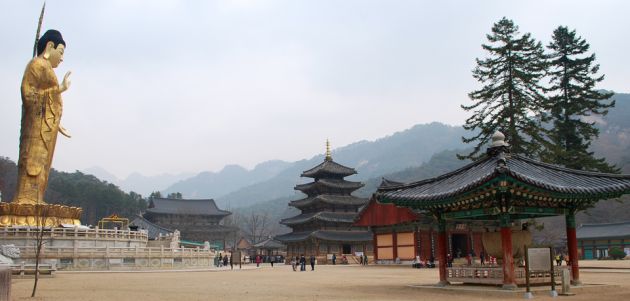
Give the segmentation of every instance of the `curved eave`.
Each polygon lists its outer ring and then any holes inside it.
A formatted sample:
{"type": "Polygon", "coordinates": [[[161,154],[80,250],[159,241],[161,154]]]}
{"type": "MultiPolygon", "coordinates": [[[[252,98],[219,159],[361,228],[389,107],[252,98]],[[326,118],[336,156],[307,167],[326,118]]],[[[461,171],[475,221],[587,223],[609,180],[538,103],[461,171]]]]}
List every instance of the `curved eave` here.
{"type": "Polygon", "coordinates": [[[291,206],[299,209],[304,208],[320,203],[335,205],[344,206],[360,206],[366,204],[368,201],[368,199],[361,198],[350,195],[348,196],[324,195],[319,195],[312,197],[308,197],[304,199],[292,201],[288,204],[291,206]]]}
{"type": "Polygon", "coordinates": [[[323,230],[318,230],[310,232],[294,232],[278,236],[276,236],[276,240],[286,243],[301,242],[313,238],[330,241],[357,242],[365,242],[372,241],[373,237],[371,231],[345,231],[323,230]]]}
{"type": "Polygon", "coordinates": [[[343,177],[352,175],[357,173],[354,168],[347,167],[332,161],[327,160],[322,163],[306,171],[301,174],[302,177],[319,178],[323,178],[330,175],[337,177],[343,177]]]}
{"type": "Polygon", "coordinates": [[[357,213],[353,212],[352,213],[340,212],[316,212],[318,213],[311,214],[299,215],[294,217],[281,220],[280,223],[288,226],[308,223],[314,221],[320,221],[338,223],[345,223],[349,224],[353,223],[355,217],[357,213]]]}
{"type": "Polygon", "coordinates": [[[324,188],[328,190],[340,189],[341,190],[355,190],[360,188],[364,186],[364,184],[360,182],[354,182],[342,180],[343,181],[332,181],[323,179],[321,180],[303,184],[296,185],[294,189],[305,192],[307,191],[318,190],[324,188]]]}

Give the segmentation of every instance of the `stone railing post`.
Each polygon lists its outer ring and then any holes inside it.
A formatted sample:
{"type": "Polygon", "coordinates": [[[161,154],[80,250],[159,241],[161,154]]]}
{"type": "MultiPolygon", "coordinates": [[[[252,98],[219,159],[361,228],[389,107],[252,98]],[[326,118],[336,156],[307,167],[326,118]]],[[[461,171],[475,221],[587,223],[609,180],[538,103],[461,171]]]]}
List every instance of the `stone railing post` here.
{"type": "Polygon", "coordinates": [[[8,265],[0,265],[0,301],[10,301],[11,299],[11,283],[12,271],[10,266],[8,265]]]}

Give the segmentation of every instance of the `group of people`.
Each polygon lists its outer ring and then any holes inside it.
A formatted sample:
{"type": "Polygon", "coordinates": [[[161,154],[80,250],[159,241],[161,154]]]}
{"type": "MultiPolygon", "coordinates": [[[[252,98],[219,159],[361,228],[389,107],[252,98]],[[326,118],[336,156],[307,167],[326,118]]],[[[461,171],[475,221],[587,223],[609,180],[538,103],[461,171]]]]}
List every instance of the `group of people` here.
{"type": "MultiPolygon", "coordinates": [[[[297,266],[299,263],[300,269],[300,271],[306,271],[306,262],[307,262],[306,258],[303,253],[301,256],[296,256],[291,258],[291,263],[293,271],[297,271],[297,266]]],[[[316,260],[315,256],[311,255],[309,259],[310,264],[311,268],[311,271],[314,271],[316,260]]]]}
{"type": "Polygon", "coordinates": [[[560,253],[555,256],[556,265],[559,266],[561,266],[563,261],[565,261],[567,266],[570,265],[570,259],[568,255],[564,255],[563,253],[560,253]]]}
{"type": "MultiPolygon", "coordinates": [[[[346,255],[342,255],[341,260],[341,264],[348,264],[348,261],[346,255]]],[[[336,265],[337,261],[337,257],[336,254],[333,253],[331,260],[333,265],[336,265]]]]}
{"type": "Polygon", "coordinates": [[[429,260],[425,259],[420,259],[420,256],[416,256],[416,257],[412,263],[412,267],[415,268],[435,268],[435,258],[432,256],[429,260]]]}
{"type": "Polygon", "coordinates": [[[363,265],[368,265],[368,256],[364,254],[359,256],[360,258],[360,264],[363,265]]]}
{"type": "Polygon", "coordinates": [[[216,257],[215,258],[215,266],[220,267],[226,267],[229,265],[233,270],[233,265],[232,258],[227,255],[228,254],[223,255],[222,253],[218,253],[220,254],[216,257]]]}

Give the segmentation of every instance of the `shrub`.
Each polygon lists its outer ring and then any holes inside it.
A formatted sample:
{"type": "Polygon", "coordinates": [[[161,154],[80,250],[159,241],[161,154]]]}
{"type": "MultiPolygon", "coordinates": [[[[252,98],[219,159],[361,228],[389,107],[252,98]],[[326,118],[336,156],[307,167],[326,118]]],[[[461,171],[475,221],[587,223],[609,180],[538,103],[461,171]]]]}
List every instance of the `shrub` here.
{"type": "Polygon", "coordinates": [[[609,256],[613,258],[614,259],[622,259],[626,257],[626,255],[624,251],[621,248],[617,247],[612,247],[609,251],[609,256]]]}

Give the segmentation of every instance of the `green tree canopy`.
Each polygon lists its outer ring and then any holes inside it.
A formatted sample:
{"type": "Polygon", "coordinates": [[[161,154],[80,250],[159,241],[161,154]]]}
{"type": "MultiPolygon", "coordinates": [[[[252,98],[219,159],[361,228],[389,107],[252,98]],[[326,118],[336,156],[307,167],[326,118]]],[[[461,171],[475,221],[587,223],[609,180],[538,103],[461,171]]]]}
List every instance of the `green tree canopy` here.
{"type": "Polygon", "coordinates": [[[617,168],[608,164],[603,158],[597,159],[589,149],[592,140],[598,136],[599,132],[593,120],[588,118],[594,115],[606,115],[609,109],[615,105],[615,101],[606,101],[614,94],[596,90],[595,85],[604,79],[604,75],[598,76],[599,65],[595,63],[595,54],[587,55],[590,46],[584,39],[576,35],[575,30],[571,31],[566,26],[559,26],[553,33],[551,43],[547,46],[549,50],[549,69],[548,74],[551,86],[547,90],[549,97],[548,109],[550,113],[552,127],[549,131],[548,136],[549,141],[545,145],[545,150],[541,159],[549,162],[565,166],[572,169],[608,172],[618,172],[617,168]]]}
{"type": "Polygon", "coordinates": [[[540,141],[543,140],[541,126],[545,100],[543,87],[539,83],[545,74],[545,60],[544,51],[541,43],[534,40],[529,33],[521,35],[513,21],[504,17],[492,26],[492,33],[486,36],[490,44],[482,44],[483,49],[489,53],[489,57],[484,59],[476,59],[477,65],[473,71],[473,77],[484,85],[481,89],[471,92],[468,97],[475,103],[469,106],[461,105],[464,110],[473,112],[472,116],[467,119],[464,128],[475,133],[470,137],[461,137],[465,143],[477,143],[472,152],[467,155],[457,155],[461,158],[477,158],[481,149],[490,139],[493,133],[498,130],[503,132],[512,147],[512,152],[529,155],[538,153],[540,149],[540,141]]]}

